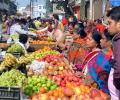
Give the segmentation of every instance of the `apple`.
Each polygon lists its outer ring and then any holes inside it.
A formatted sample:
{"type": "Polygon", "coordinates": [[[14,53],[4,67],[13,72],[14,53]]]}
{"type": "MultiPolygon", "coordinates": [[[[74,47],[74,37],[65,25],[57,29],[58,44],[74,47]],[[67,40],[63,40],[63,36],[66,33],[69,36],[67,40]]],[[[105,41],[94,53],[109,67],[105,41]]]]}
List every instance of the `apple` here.
{"type": "MultiPolygon", "coordinates": [[[[45,94],[41,94],[40,93],[39,98],[38,100],[49,100],[48,96],[45,94]]],[[[35,98],[34,100],[36,100],[35,98]]]]}
{"type": "Polygon", "coordinates": [[[79,96],[82,92],[81,91],[79,87],[75,87],[74,89],[75,95],[79,96]]]}
{"type": "Polygon", "coordinates": [[[75,94],[74,93],[74,92],[71,88],[65,87],[64,86],[63,91],[65,96],[70,97],[75,94]]]}
{"type": "Polygon", "coordinates": [[[47,82],[46,86],[49,87],[51,86],[51,83],[49,82],[47,82]]]}
{"type": "Polygon", "coordinates": [[[64,66],[62,66],[58,68],[60,69],[58,70],[62,70],[60,71],[64,70],[64,66]]]}
{"type": "MultiPolygon", "coordinates": [[[[31,98],[31,100],[39,100],[39,98],[37,94],[33,94],[31,98]]],[[[40,98],[40,100],[41,100],[41,99],[40,98]]],[[[45,100],[45,99],[44,98],[44,100],[45,100]]]]}
{"type": "Polygon", "coordinates": [[[106,100],[100,96],[96,96],[95,98],[94,96],[94,100],[106,100]]]}
{"type": "Polygon", "coordinates": [[[102,98],[103,96],[104,100],[107,100],[108,99],[108,95],[104,93],[101,91],[100,92],[102,98]]]}
{"type": "Polygon", "coordinates": [[[50,87],[50,90],[55,90],[57,87],[57,85],[54,85],[50,87]]]}
{"type": "Polygon", "coordinates": [[[75,85],[76,86],[80,86],[80,82],[76,82],[75,85]]]}
{"type": "Polygon", "coordinates": [[[59,84],[63,87],[65,87],[66,86],[65,81],[63,81],[59,84]]]}
{"type": "Polygon", "coordinates": [[[81,100],[83,99],[78,99],[78,96],[77,95],[73,95],[70,99],[71,100],[81,100]]]}
{"type": "Polygon", "coordinates": [[[76,77],[73,77],[73,79],[76,83],[77,82],[80,80],[76,77]]]}
{"type": "Polygon", "coordinates": [[[70,100],[69,97],[64,96],[64,98],[63,96],[61,100],[70,100]]]}
{"type": "MultiPolygon", "coordinates": [[[[52,97],[51,95],[49,100],[57,100],[57,98],[53,96],[52,97]]],[[[40,100],[41,100],[41,99],[40,98],[40,100]]]]}
{"type": "Polygon", "coordinates": [[[51,66],[49,66],[48,69],[51,70],[54,68],[51,66]]]}
{"type": "Polygon", "coordinates": [[[71,81],[73,80],[73,77],[71,76],[69,76],[68,80],[71,81]]]}
{"type": "Polygon", "coordinates": [[[100,91],[96,89],[92,89],[90,92],[92,97],[93,97],[93,98],[97,96],[101,96],[100,92],[98,92],[100,91]]]}

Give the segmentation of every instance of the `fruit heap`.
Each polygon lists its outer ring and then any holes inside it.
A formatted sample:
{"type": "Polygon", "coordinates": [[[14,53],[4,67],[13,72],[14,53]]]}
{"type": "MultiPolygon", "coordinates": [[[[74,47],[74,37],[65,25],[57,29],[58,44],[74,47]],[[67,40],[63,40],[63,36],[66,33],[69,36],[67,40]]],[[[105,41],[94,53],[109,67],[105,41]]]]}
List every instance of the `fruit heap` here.
{"type": "Polygon", "coordinates": [[[56,55],[60,53],[56,51],[51,49],[48,47],[44,47],[44,48],[34,52],[29,56],[28,57],[29,60],[32,61],[36,59],[39,59],[49,54],[56,55]]]}
{"type": "Polygon", "coordinates": [[[82,80],[82,79],[74,75],[72,72],[65,70],[63,73],[63,74],[54,75],[50,76],[49,74],[49,78],[55,81],[57,84],[58,85],[62,87],[66,87],[68,83],[71,83],[72,85],[79,86],[81,84],[82,80]]]}
{"type": "Polygon", "coordinates": [[[0,86],[4,86],[13,87],[15,86],[24,88],[22,87],[24,87],[26,78],[24,74],[23,75],[20,71],[13,69],[10,71],[6,71],[8,72],[2,73],[2,75],[0,77],[0,86]]]}
{"type": "Polygon", "coordinates": [[[45,76],[35,76],[35,75],[31,77],[28,77],[28,81],[26,86],[25,89],[25,94],[29,96],[30,96],[34,93],[41,92],[39,93],[44,93],[50,91],[51,90],[55,90],[57,88],[57,84],[53,81],[49,79],[45,76]]]}
{"type": "Polygon", "coordinates": [[[53,62],[55,63],[54,61],[56,61],[56,64],[58,62],[60,62],[58,60],[62,57],[63,59],[64,55],[63,54],[51,55],[53,54],[49,54],[40,59],[37,59],[40,61],[44,61],[48,63],[53,62]]]}
{"type": "Polygon", "coordinates": [[[90,88],[86,86],[84,86],[84,92],[82,92],[80,88],[82,87],[69,88],[71,87],[64,87],[62,88],[60,87],[54,90],[50,91],[47,93],[41,93],[41,92],[33,94],[31,97],[31,100],[107,100],[109,99],[108,95],[104,94],[102,91],[92,88],[90,88]]]}
{"type": "Polygon", "coordinates": [[[6,70],[12,68],[16,68],[18,65],[17,60],[12,54],[8,53],[5,55],[3,62],[0,64],[0,71],[6,70]]]}
{"type": "Polygon", "coordinates": [[[8,48],[7,52],[10,53],[16,53],[14,52],[24,53],[24,51],[23,47],[16,43],[17,44],[14,44],[10,47],[8,48]]]}
{"type": "Polygon", "coordinates": [[[65,63],[63,54],[61,54],[53,55],[49,54],[47,55],[42,58],[36,60],[35,59],[35,63],[34,62],[33,60],[33,62],[31,62],[35,64],[33,64],[31,64],[29,68],[28,73],[30,75],[36,74],[39,75],[44,74],[42,75],[50,76],[54,75],[63,74],[64,71],[69,69],[68,65],[65,63]],[[37,69],[38,69],[36,73],[32,66],[36,67],[34,68],[37,69]],[[41,73],[41,69],[42,67],[42,71],[41,73]],[[44,64],[41,63],[45,62],[44,63],[44,64]]]}
{"type": "Polygon", "coordinates": [[[43,72],[44,75],[49,76],[57,75],[62,74],[65,72],[63,71],[69,70],[69,66],[65,61],[63,54],[52,55],[50,54],[48,55],[47,55],[44,57],[40,59],[37,59],[37,61],[42,62],[46,62],[46,66],[43,72]]]}
{"type": "Polygon", "coordinates": [[[33,39],[32,44],[46,44],[50,45],[51,44],[56,44],[54,42],[44,41],[38,40],[34,40],[33,39]]]}

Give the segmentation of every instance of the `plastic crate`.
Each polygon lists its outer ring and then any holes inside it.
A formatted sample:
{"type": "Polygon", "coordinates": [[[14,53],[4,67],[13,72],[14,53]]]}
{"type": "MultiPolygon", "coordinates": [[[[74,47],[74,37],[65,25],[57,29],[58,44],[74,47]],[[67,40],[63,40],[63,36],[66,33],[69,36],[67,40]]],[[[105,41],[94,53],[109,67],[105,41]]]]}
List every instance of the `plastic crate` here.
{"type": "Polygon", "coordinates": [[[21,89],[20,88],[12,87],[0,87],[0,100],[21,100],[21,95],[22,97],[21,93],[21,89]]]}

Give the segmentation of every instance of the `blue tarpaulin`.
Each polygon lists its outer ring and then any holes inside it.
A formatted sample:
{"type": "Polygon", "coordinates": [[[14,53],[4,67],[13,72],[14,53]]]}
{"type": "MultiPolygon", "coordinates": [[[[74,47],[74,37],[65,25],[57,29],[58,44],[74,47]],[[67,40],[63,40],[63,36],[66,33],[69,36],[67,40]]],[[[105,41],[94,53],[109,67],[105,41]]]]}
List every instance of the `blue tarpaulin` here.
{"type": "Polygon", "coordinates": [[[111,5],[114,6],[120,6],[120,0],[110,0],[111,5]]]}

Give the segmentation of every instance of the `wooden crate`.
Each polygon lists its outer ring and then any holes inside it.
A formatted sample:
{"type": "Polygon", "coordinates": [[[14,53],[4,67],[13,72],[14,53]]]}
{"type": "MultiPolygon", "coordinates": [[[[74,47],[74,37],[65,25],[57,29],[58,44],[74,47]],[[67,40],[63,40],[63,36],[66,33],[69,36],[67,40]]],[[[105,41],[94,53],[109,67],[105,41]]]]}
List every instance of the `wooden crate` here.
{"type": "Polygon", "coordinates": [[[44,48],[46,46],[50,47],[52,49],[56,47],[56,44],[30,44],[30,47],[35,48],[33,49],[38,50],[44,48]]]}
{"type": "Polygon", "coordinates": [[[0,43],[0,49],[7,49],[10,45],[11,44],[4,43],[0,43]]]}

